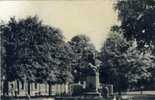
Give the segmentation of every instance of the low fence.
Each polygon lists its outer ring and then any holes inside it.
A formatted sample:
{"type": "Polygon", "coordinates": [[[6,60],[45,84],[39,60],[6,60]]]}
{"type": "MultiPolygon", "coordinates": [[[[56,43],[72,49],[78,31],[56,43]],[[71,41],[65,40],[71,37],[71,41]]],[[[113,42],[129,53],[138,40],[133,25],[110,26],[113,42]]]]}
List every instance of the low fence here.
{"type": "Polygon", "coordinates": [[[55,100],[54,97],[48,96],[33,96],[29,98],[25,96],[15,97],[10,96],[6,97],[1,97],[1,100],[55,100]]]}
{"type": "MultiPolygon", "coordinates": [[[[51,85],[50,89],[49,86],[49,85],[45,83],[44,84],[36,83],[29,83],[29,84],[25,82],[15,81],[11,82],[9,82],[8,91],[9,92],[5,94],[8,96],[25,96],[29,94],[31,96],[37,96],[41,95],[44,96],[49,95],[49,91],[51,94],[52,95],[58,95],[67,94],[71,91],[69,89],[70,85],[67,83],[61,84],[57,84],[51,85]],[[30,93],[27,92],[30,91],[30,93]]],[[[1,91],[1,95],[4,95],[4,93],[5,92],[1,91]]],[[[3,89],[4,87],[2,86],[2,90],[5,90],[3,89]]]]}

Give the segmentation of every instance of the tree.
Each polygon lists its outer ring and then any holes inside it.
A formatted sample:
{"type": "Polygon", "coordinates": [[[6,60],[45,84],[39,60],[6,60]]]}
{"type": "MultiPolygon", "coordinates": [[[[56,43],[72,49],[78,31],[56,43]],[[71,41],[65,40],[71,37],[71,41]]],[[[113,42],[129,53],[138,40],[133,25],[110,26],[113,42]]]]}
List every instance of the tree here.
{"type": "Polygon", "coordinates": [[[48,75],[47,81],[49,85],[49,94],[51,94],[51,84],[59,83],[63,83],[72,82],[73,80],[73,78],[71,72],[71,61],[73,54],[72,50],[68,44],[69,43],[65,43],[61,45],[60,44],[58,48],[55,48],[55,53],[53,50],[53,58],[49,68],[46,72],[48,75]]]}
{"type": "MultiPolygon", "coordinates": [[[[151,48],[152,52],[154,52],[154,48],[152,48],[152,45],[155,45],[155,26],[155,1],[153,0],[118,0],[115,6],[115,8],[118,12],[119,17],[118,15],[121,25],[119,28],[123,30],[124,36],[129,40],[136,39],[137,41],[138,47],[141,49],[142,53],[144,48],[145,50],[145,46],[146,44],[150,46],[150,50],[151,48]]],[[[153,54],[151,55],[155,57],[155,53],[151,53],[153,54]]],[[[152,76],[154,76],[154,72],[152,72],[152,76]]],[[[153,83],[151,79],[150,81],[153,83]]],[[[155,81],[154,82],[155,84],[155,81]]]]}
{"type": "Polygon", "coordinates": [[[100,71],[100,75],[101,82],[103,82],[109,84],[113,84],[116,91],[120,92],[123,90],[125,90],[131,86],[132,87],[133,87],[133,85],[140,83],[138,82],[142,80],[147,80],[150,76],[151,75],[149,71],[149,70],[151,67],[152,62],[150,53],[146,49],[146,52],[144,53],[140,52],[137,48],[137,42],[135,41],[127,41],[122,34],[116,32],[112,32],[109,37],[106,41],[102,49],[101,50],[101,61],[102,63],[100,71]]]}
{"type": "Polygon", "coordinates": [[[119,19],[121,22],[121,26],[120,28],[122,29],[124,34],[127,39],[136,39],[138,43],[138,46],[142,47],[146,44],[149,44],[153,42],[155,44],[155,25],[155,1],[153,0],[118,0],[115,6],[115,9],[118,10],[118,15],[119,19]]]}
{"type": "Polygon", "coordinates": [[[149,81],[149,85],[148,88],[152,90],[155,90],[155,45],[151,45],[152,57],[153,62],[152,69],[150,69],[151,75],[151,77],[149,81]]]}
{"type": "Polygon", "coordinates": [[[94,45],[92,44],[89,38],[89,37],[86,36],[82,34],[80,35],[74,36],[71,40],[70,42],[69,40],[70,47],[71,47],[73,51],[74,57],[72,61],[72,72],[74,77],[74,81],[76,82],[83,81],[83,75],[84,77],[86,73],[84,72],[86,67],[87,65],[88,67],[88,55],[96,52],[94,45]]]}
{"type": "MultiPolygon", "coordinates": [[[[11,18],[9,22],[3,27],[1,29],[3,45],[5,49],[5,59],[4,61],[6,65],[6,69],[5,67],[7,81],[21,80],[22,81],[26,80],[28,83],[33,82],[37,82],[41,83],[45,82],[49,83],[49,85],[52,83],[60,82],[64,82],[67,80],[69,72],[68,68],[70,64],[70,52],[71,52],[69,48],[65,42],[62,33],[59,29],[42,24],[42,21],[39,20],[37,16],[33,17],[28,17],[25,19],[16,20],[15,17],[11,18]]],[[[30,93],[30,87],[28,84],[28,93],[30,93]]]]}
{"type": "MultiPolygon", "coordinates": [[[[1,82],[1,86],[4,85],[5,88],[1,88],[2,91],[3,91],[3,95],[8,94],[8,82],[6,81],[6,78],[5,75],[6,75],[6,72],[5,69],[6,69],[6,64],[5,64],[5,60],[4,60],[6,55],[5,55],[5,49],[4,49],[4,46],[2,45],[2,32],[0,31],[1,38],[0,38],[0,47],[1,49],[0,49],[0,57],[1,57],[0,64],[1,64],[0,69],[1,69],[1,73],[0,73],[1,75],[0,75],[1,80],[3,80],[4,83],[1,82]],[[4,85],[5,84],[5,85],[4,85]]],[[[3,29],[3,27],[5,27],[5,24],[4,23],[0,23],[0,30],[3,29]]]]}

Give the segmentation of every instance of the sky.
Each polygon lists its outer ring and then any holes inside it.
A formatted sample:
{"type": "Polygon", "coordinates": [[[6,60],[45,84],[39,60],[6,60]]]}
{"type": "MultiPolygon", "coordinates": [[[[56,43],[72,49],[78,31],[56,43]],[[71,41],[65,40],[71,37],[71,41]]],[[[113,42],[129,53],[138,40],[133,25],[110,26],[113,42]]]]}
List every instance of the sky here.
{"type": "Polygon", "coordinates": [[[23,0],[19,1],[19,0],[12,1],[7,0],[9,1],[0,1],[0,20],[8,21],[10,17],[14,16],[18,18],[24,18],[28,16],[33,16],[38,15],[41,20],[43,20],[43,24],[47,24],[57,28],[61,29],[65,37],[66,41],[70,40],[73,36],[75,36],[79,34],[85,34],[90,37],[91,40],[95,46],[98,51],[102,46],[108,35],[111,26],[117,24],[117,15],[115,11],[113,9],[113,5],[112,0],[43,0],[32,0],[34,1],[27,0],[23,0]]]}

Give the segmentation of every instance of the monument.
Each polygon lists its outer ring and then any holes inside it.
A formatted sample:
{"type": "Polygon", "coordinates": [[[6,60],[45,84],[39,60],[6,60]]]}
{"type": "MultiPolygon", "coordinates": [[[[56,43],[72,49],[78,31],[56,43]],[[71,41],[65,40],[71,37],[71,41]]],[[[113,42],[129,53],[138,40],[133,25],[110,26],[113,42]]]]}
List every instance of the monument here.
{"type": "Polygon", "coordinates": [[[56,100],[105,100],[101,95],[98,90],[100,86],[99,79],[99,62],[98,64],[94,53],[89,53],[87,60],[88,64],[86,67],[85,72],[85,76],[86,74],[85,79],[86,85],[83,92],[81,92],[83,93],[79,95],[81,96],[72,96],[56,98],[56,100]]]}
{"type": "Polygon", "coordinates": [[[93,53],[89,55],[88,58],[88,65],[86,69],[86,89],[84,90],[86,90],[84,94],[85,95],[96,96],[100,96],[100,93],[98,91],[100,85],[99,78],[99,63],[98,65],[96,61],[95,54],[93,53]]]}

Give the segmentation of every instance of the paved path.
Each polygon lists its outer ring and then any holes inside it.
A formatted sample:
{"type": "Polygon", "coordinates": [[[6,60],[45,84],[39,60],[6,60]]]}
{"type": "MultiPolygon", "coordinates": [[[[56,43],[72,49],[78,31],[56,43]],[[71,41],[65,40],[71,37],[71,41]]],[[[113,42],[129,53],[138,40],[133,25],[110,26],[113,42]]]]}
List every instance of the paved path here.
{"type": "MultiPolygon", "coordinates": [[[[55,100],[52,98],[36,98],[38,99],[32,98],[34,99],[30,98],[30,100],[55,100]]],[[[14,99],[17,100],[29,100],[27,99],[14,99]]]]}
{"type": "Polygon", "coordinates": [[[126,92],[126,94],[141,94],[141,93],[145,95],[155,95],[155,91],[141,91],[143,92],[139,91],[135,91],[133,92],[126,92]]]}
{"type": "Polygon", "coordinates": [[[30,98],[30,100],[54,100],[54,98],[30,98]]]}

